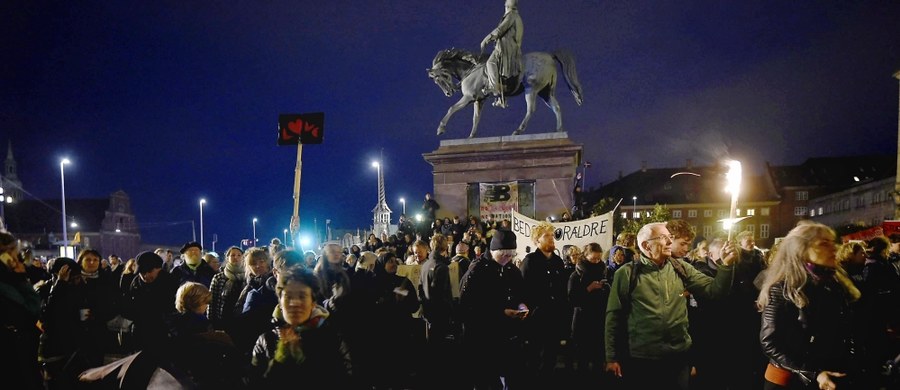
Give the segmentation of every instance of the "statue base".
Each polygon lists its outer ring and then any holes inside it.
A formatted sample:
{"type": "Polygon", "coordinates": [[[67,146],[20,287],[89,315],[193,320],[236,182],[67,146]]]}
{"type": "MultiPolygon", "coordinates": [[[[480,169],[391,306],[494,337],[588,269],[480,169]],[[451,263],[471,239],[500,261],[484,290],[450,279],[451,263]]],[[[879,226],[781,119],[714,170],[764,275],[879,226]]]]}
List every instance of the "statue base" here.
{"type": "Polygon", "coordinates": [[[581,161],[583,145],[574,143],[565,132],[510,136],[442,140],[438,149],[430,153],[423,154],[424,159],[433,166],[434,186],[433,195],[441,207],[436,215],[441,218],[459,216],[463,218],[478,208],[477,188],[480,183],[496,183],[517,181],[529,186],[533,184],[533,199],[519,199],[519,212],[539,220],[552,216],[558,219],[563,212],[570,210],[574,202],[574,178],[581,161]]]}

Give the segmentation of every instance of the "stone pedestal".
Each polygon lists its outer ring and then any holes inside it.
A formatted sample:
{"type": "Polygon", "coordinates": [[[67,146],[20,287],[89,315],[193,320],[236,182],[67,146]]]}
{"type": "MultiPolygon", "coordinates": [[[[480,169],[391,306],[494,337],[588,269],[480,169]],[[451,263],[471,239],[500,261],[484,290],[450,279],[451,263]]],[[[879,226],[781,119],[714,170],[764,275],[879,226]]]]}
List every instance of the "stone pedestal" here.
{"type": "Polygon", "coordinates": [[[574,177],[581,160],[583,145],[572,142],[566,132],[466,139],[442,140],[437,150],[423,154],[424,159],[433,166],[434,184],[434,196],[441,207],[437,212],[438,217],[452,217],[458,215],[464,219],[467,214],[467,188],[469,184],[515,181],[534,181],[534,198],[535,218],[540,220],[550,216],[558,218],[565,211],[570,210],[573,204],[574,177]]]}

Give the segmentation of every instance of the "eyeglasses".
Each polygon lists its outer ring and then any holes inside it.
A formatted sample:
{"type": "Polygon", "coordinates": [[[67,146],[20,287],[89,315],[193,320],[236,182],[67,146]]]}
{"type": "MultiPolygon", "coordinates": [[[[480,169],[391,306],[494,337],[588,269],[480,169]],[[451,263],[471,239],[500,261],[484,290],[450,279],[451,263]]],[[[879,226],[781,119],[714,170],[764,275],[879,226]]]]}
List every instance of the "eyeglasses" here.
{"type": "Polygon", "coordinates": [[[665,239],[670,241],[673,240],[674,236],[670,235],[661,235],[659,236],[647,239],[646,241],[651,241],[656,240],[665,239]]]}

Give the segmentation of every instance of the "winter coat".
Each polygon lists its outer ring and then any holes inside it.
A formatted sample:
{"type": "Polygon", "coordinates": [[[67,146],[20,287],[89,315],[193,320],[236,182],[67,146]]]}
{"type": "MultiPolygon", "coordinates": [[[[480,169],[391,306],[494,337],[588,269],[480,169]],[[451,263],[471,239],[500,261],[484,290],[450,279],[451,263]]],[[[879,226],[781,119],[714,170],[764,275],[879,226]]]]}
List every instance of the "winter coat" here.
{"type": "Polygon", "coordinates": [[[0,264],[0,314],[0,346],[0,375],[11,383],[10,385],[16,388],[32,389],[43,388],[39,372],[37,360],[38,338],[39,332],[36,324],[39,318],[41,307],[40,296],[35,292],[24,273],[16,273],[8,269],[4,264],[0,264]]]}
{"type": "Polygon", "coordinates": [[[212,298],[209,306],[208,313],[209,319],[213,324],[216,329],[224,330],[231,326],[230,322],[235,316],[235,308],[246,282],[241,278],[235,278],[230,281],[227,273],[223,271],[218,273],[213,276],[210,286],[210,291],[212,298]]]}
{"type": "Polygon", "coordinates": [[[58,279],[51,289],[43,315],[44,333],[41,338],[41,356],[47,358],[70,355],[79,350],[93,363],[102,364],[104,337],[107,333],[106,324],[115,314],[114,305],[118,303],[116,289],[109,275],[102,272],[98,278],[80,280],[76,283],[63,281],[58,279]],[[89,318],[82,320],[80,312],[84,309],[91,311],[89,318]]]}
{"type": "MultiPolygon", "coordinates": [[[[568,303],[567,294],[568,276],[562,259],[554,253],[548,258],[539,250],[535,250],[524,257],[521,267],[521,272],[525,286],[524,300],[530,311],[528,320],[533,328],[529,331],[536,337],[541,333],[549,331],[560,332],[568,327],[571,317],[566,315],[568,303]]],[[[562,333],[559,337],[565,337],[562,333]]]]}
{"type": "Polygon", "coordinates": [[[449,271],[450,259],[433,252],[428,260],[421,266],[420,285],[420,298],[422,302],[423,314],[427,322],[432,326],[445,332],[450,329],[453,310],[453,302],[449,271]]]}
{"type": "Polygon", "coordinates": [[[524,303],[525,287],[520,271],[510,262],[503,266],[493,260],[483,259],[473,263],[461,282],[460,305],[465,324],[465,341],[476,347],[484,343],[492,344],[499,340],[520,336],[521,321],[507,317],[504,313],[504,309],[517,309],[520,304],[524,303]]]}
{"type": "Polygon", "coordinates": [[[848,373],[851,356],[851,320],[847,291],[832,276],[816,281],[812,276],[802,288],[808,299],[808,305],[801,309],[792,302],[785,298],[784,283],[780,282],[771,286],[768,292],[769,302],[763,310],[760,337],[763,351],[769,359],[770,363],[790,371],[805,383],[815,382],[816,375],[824,370],[848,373]]]}
{"type": "Polygon", "coordinates": [[[597,337],[602,341],[606,309],[610,289],[606,279],[606,273],[607,269],[604,263],[592,263],[586,260],[581,260],[576,265],[576,270],[570,276],[568,286],[568,296],[573,308],[572,323],[572,339],[578,340],[597,337]],[[586,288],[595,281],[602,282],[603,287],[588,292],[586,288]]]}
{"type": "Polygon", "coordinates": [[[627,263],[616,271],[607,306],[605,336],[607,361],[618,361],[629,356],[637,358],[656,359],[687,351],[692,343],[688,330],[687,306],[682,293],[686,290],[700,297],[722,297],[730,292],[735,267],[721,266],[715,279],[701,273],[682,260],[669,258],[661,267],[642,255],[638,264],[640,268],[634,291],[628,293],[633,263],[627,263]],[[686,274],[687,286],[676,273],[670,261],[680,261],[686,274]],[[623,311],[629,306],[630,312],[623,311]]]}
{"type": "Polygon", "coordinates": [[[194,282],[202,284],[207,287],[209,287],[213,277],[216,273],[211,266],[208,265],[205,260],[201,260],[200,264],[193,270],[185,263],[180,264],[172,269],[171,274],[178,283],[178,286],[188,282],[194,282]]]}
{"type": "Polygon", "coordinates": [[[252,364],[255,368],[254,387],[263,388],[291,388],[305,384],[310,385],[327,381],[329,388],[339,389],[347,388],[352,371],[352,367],[348,350],[336,331],[329,325],[327,311],[318,306],[314,311],[311,319],[296,330],[302,342],[302,355],[298,356],[286,353],[286,348],[280,345],[280,338],[277,328],[260,335],[252,352],[252,364]]]}
{"type": "Polygon", "coordinates": [[[128,291],[125,295],[122,307],[123,316],[134,321],[133,333],[139,348],[155,348],[162,347],[168,337],[168,330],[167,319],[175,312],[174,299],[178,286],[176,281],[168,274],[161,272],[152,283],[145,283],[140,276],[135,277],[128,291]]]}

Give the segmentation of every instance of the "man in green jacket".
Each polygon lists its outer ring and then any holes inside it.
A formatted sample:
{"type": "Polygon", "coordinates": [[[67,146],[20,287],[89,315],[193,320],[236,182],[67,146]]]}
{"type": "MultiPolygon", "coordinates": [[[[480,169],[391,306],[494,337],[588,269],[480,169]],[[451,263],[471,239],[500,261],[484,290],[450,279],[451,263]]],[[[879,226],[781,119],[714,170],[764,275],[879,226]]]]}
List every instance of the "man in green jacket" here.
{"type": "Polygon", "coordinates": [[[729,293],[733,279],[733,263],[737,257],[737,251],[731,243],[726,243],[723,249],[723,264],[715,278],[704,275],[682,260],[672,258],[672,238],[665,223],[651,223],[642,227],[637,235],[637,245],[641,252],[640,259],[622,266],[616,273],[608,303],[606,321],[606,370],[621,378],[626,378],[627,387],[635,389],[663,388],[668,389],[687,389],[690,370],[687,353],[691,346],[691,339],[688,333],[688,320],[686,302],[682,294],[686,290],[698,296],[711,299],[722,297],[729,293]],[[636,269],[637,276],[633,281],[632,274],[636,269]]]}

